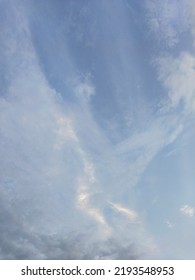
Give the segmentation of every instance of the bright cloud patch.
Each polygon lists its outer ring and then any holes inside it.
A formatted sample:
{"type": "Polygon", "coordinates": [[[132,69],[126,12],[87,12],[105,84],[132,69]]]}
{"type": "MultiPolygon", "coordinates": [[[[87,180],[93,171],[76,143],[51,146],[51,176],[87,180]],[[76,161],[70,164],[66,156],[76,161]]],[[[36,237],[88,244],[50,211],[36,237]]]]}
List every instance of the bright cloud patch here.
{"type": "Polygon", "coordinates": [[[188,205],[185,205],[180,208],[181,213],[185,215],[185,216],[192,217],[195,215],[195,208],[192,207],[188,205]]]}

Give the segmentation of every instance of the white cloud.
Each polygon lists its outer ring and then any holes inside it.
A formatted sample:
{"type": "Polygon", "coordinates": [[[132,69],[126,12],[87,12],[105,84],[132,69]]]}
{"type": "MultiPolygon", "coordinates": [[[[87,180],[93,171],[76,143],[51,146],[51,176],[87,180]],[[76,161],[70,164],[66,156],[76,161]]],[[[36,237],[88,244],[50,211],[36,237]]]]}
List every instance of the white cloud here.
{"type": "Polygon", "coordinates": [[[188,205],[183,205],[180,209],[181,213],[185,215],[186,216],[190,217],[194,217],[195,213],[195,208],[188,205]]]}
{"type": "Polygon", "coordinates": [[[195,74],[195,58],[191,53],[183,52],[179,57],[175,58],[168,56],[163,57],[158,59],[159,73],[159,78],[160,80],[168,91],[168,94],[172,108],[178,106],[181,101],[184,103],[184,107],[187,112],[193,112],[195,109],[195,82],[194,78],[195,74]]]}
{"type": "MultiPolygon", "coordinates": [[[[195,82],[194,78],[195,72],[195,56],[193,50],[190,51],[183,48],[183,51],[180,46],[180,53],[176,57],[171,55],[165,54],[160,57],[156,59],[156,64],[158,72],[158,78],[162,83],[164,87],[168,90],[168,97],[169,99],[165,107],[168,110],[175,108],[182,104],[184,109],[182,113],[191,113],[195,111],[195,82]]],[[[159,22],[160,20],[162,27],[164,23],[164,33],[169,35],[169,31],[173,26],[176,32],[174,36],[169,37],[173,39],[178,37],[179,33],[184,31],[192,33],[192,39],[195,45],[195,22],[194,18],[195,12],[195,8],[194,1],[190,0],[184,1],[183,0],[177,1],[164,1],[162,5],[149,0],[147,3],[151,18],[149,19],[154,21],[157,17],[159,22]],[[160,9],[161,5],[165,8],[160,9]],[[180,29],[178,23],[180,22],[180,29]]],[[[155,24],[152,25],[154,28],[155,24]]]]}

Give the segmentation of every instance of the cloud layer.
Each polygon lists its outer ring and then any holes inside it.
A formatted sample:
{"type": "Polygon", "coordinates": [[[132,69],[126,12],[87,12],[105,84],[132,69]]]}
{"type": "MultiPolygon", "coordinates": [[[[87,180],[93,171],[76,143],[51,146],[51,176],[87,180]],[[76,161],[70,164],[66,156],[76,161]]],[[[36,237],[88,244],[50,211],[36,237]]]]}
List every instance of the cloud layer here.
{"type": "MultiPolygon", "coordinates": [[[[137,51],[138,39],[134,33],[128,32],[129,22],[129,15],[123,5],[114,0],[112,12],[106,3],[95,1],[94,6],[88,3],[79,13],[74,1],[67,1],[68,13],[62,4],[55,6],[54,1],[48,1],[47,7],[40,3],[8,0],[0,2],[0,6],[5,16],[1,14],[0,18],[3,31],[0,36],[0,61],[3,66],[1,71],[0,116],[0,155],[1,159],[0,194],[0,259],[115,259],[160,258],[162,254],[155,238],[147,227],[143,213],[139,210],[134,189],[151,163],[164,148],[174,143],[184,130],[186,114],[194,112],[194,95],[195,87],[193,78],[195,63],[193,54],[184,51],[176,58],[166,54],[155,58],[155,66],[158,71],[158,80],[165,89],[167,94],[164,98],[158,96],[158,106],[151,109],[149,105],[149,87],[144,87],[140,80],[146,78],[137,51]],[[90,11],[96,7],[98,11],[94,21],[90,16],[90,11]],[[85,32],[85,24],[92,21],[95,27],[85,32]],[[119,10],[122,23],[112,23],[119,10]],[[118,27],[120,38],[110,43],[115,38],[114,27],[118,27]],[[177,114],[177,107],[183,102],[182,114],[177,114]],[[60,9],[72,16],[66,20],[60,9]],[[127,42],[126,37],[132,38],[132,45],[127,42]],[[103,25],[98,20],[100,13],[103,20],[103,25]],[[40,29],[36,30],[37,18],[40,29]],[[137,73],[135,83],[133,72],[137,73]],[[82,61],[82,53],[86,61],[82,61]],[[43,13],[40,19],[40,9],[43,13]]],[[[181,8],[174,14],[176,2],[158,5],[151,1],[146,1],[148,15],[147,22],[153,31],[160,32],[168,47],[172,47],[178,43],[180,34],[177,26],[181,8]],[[155,17],[156,10],[160,14],[155,17]]],[[[179,210],[190,216],[193,210],[187,205],[179,210]]],[[[182,12],[183,32],[188,28],[185,19],[187,11],[182,12]]],[[[173,225],[167,220],[168,228],[173,225]]],[[[148,61],[148,69],[152,70],[148,61]]]]}

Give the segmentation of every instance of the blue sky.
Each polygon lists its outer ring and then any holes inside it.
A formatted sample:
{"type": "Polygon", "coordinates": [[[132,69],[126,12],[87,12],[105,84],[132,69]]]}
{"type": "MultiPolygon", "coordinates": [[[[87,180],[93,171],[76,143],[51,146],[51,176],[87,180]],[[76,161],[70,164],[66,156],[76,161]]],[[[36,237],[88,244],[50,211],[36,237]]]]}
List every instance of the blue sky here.
{"type": "Polygon", "coordinates": [[[144,0],[68,0],[64,1],[44,0],[0,0],[0,159],[0,259],[188,259],[194,259],[195,255],[195,187],[194,159],[195,119],[195,6],[193,0],[174,0],[170,1],[144,0]]]}

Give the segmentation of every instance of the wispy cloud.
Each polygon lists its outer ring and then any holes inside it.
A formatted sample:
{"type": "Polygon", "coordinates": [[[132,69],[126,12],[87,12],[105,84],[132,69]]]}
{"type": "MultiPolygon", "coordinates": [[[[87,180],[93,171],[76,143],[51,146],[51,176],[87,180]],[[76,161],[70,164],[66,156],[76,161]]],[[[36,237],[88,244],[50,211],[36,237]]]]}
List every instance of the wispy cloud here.
{"type": "Polygon", "coordinates": [[[174,47],[179,41],[181,34],[187,30],[190,24],[189,20],[190,14],[189,6],[185,0],[181,0],[177,1],[177,0],[170,1],[166,0],[162,2],[157,2],[153,0],[147,0],[146,2],[148,22],[150,28],[152,32],[154,32],[160,43],[166,46],[170,47],[174,47]]]}
{"type": "Polygon", "coordinates": [[[185,53],[181,53],[179,57],[175,58],[168,56],[163,57],[158,59],[159,69],[159,78],[168,91],[170,102],[171,107],[174,108],[178,106],[182,101],[185,109],[188,113],[195,111],[195,83],[194,79],[195,71],[195,58],[192,54],[183,52],[185,53]]]}
{"type": "Polygon", "coordinates": [[[114,210],[119,212],[126,216],[126,217],[132,221],[136,221],[138,217],[138,213],[135,211],[131,209],[125,208],[126,207],[119,205],[121,204],[111,203],[113,202],[108,202],[114,210]]]}
{"type": "Polygon", "coordinates": [[[173,229],[175,226],[176,225],[172,222],[168,220],[166,220],[166,224],[168,228],[173,229]]]}
{"type": "Polygon", "coordinates": [[[88,78],[84,78],[86,79],[82,82],[82,81],[77,83],[77,85],[75,87],[75,91],[76,95],[81,101],[81,102],[85,101],[85,102],[89,101],[91,97],[95,94],[95,90],[94,86],[88,78]]]}

